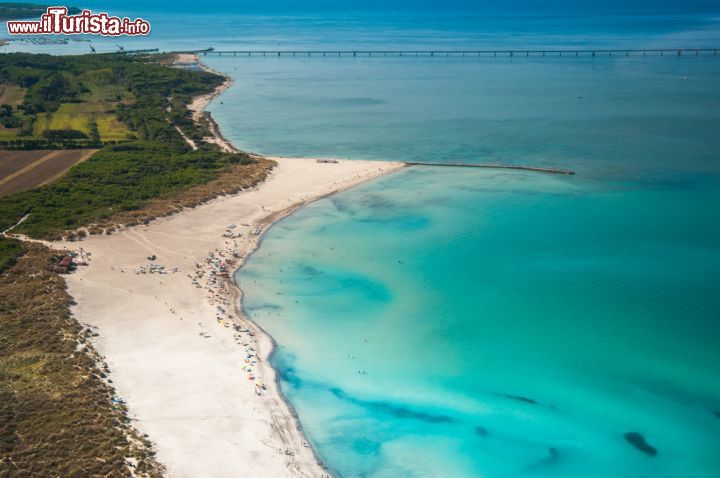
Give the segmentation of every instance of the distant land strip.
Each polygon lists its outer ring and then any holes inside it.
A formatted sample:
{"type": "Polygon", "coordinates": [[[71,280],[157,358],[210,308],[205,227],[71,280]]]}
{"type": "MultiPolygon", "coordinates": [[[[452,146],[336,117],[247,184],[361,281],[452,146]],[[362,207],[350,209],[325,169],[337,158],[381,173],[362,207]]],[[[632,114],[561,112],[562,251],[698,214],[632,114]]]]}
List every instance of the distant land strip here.
{"type": "Polygon", "coordinates": [[[718,56],[720,47],[715,48],[653,48],[609,49],[605,48],[591,49],[509,49],[487,50],[230,50],[226,51],[209,48],[205,50],[195,51],[205,56],[209,56],[292,57],[403,57],[549,57],[602,57],[625,56],[718,56]]]}

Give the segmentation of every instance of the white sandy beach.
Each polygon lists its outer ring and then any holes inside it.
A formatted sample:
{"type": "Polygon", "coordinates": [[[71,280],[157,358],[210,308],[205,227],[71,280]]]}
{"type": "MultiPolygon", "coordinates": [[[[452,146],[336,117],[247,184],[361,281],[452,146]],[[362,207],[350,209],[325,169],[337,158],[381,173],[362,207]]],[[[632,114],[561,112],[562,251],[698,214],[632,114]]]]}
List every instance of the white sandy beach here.
{"type": "Polygon", "coordinates": [[[329,164],[310,159],[273,158],[279,163],[266,181],[255,189],[217,199],[194,209],[107,236],[92,236],[81,242],[57,244],[76,250],[81,247],[92,254],[90,263],[67,277],[69,292],[78,304],[71,309],[79,321],[95,328],[99,335],[95,340],[96,349],[106,358],[117,393],[127,404],[135,426],[155,444],[158,460],[167,467],[169,477],[251,477],[322,476],[326,473],[319,465],[277,389],[273,369],[265,362],[272,346],[271,339],[249,324],[253,337],[246,331],[247,324],[237,317],[237,291],[220,279],[209,279],[208,253],[215,250],[214,263],[233,261],[232,251],[241,257],[237,265],[229,266],[230,273],[256,246],[261,235],[271,223],[304,203],[403,167],[401,163],[362,161],[341,161],[329,164]],[[166,273],[136,273],[151,262],[164,267],[166,273]],[[231,239],[223,236],[231,222],[238,225],[230,231],[242,237],[231,239]],[[201,269],[206,275],[192,282],[201,269]],[[228,314],[215,309],[220,304],[228,314]],[[244,331],[235,333],[233,325],[244,331]],[[154,262],[146,258],[156,254],[154,262]]]}

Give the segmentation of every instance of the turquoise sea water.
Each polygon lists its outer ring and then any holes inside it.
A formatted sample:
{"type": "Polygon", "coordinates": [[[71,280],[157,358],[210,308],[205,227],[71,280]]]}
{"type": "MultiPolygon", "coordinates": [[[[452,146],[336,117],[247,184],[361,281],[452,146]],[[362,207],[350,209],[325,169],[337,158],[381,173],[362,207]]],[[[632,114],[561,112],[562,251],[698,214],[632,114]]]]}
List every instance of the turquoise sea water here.
{"type": "Polygon", "coordinates": [[[243,148],[271,154],[542,165],[575,169],[577,176],[560,177],[526,173],[412,168],[312,205],[275,225],[237,279],[246,293],[246,310],[280,345],[272,361],[281,373],[281,384],[323,462],[338,476],[719,477],[720,417],[720,286],[716,278],[720,269],[720,137],[720,66],[714,58],[595,59],[591,60],[359,59],[347,61],[312,59],[213,59],[210,65],[235,77],[235,87],[210,108],[227,135],[243,148]]]}
{"type": "Polygon", "coordinates": [[[282,374],[282,386],[323,462],[338,476],[712,477],[720,475],[717,447],[720,442],[720,299],[720,218],[719,137],[720,65],[712,59],[624,59],[602,61],[526,60],[522,62],[445,60],[440,65],[425,60],[332,62],[216,60],[212,65],[235,76],[237,86],[211,108],[232,140],[249,149],[275,154],[527,164],[571,168],[579,173],[573,177],[437,168],[413,168],[309,206],[275,226],[237,279],[246,293],[246,311],[281,344],[272,361],[282,374]]]}
{"type": "MultiPolygon", "coordinates": [[[[418,477],[720,477],[720,151],[720,57],[665,57],[646,58],[444,59],[206,58],[210,65],[235,77],[234,87],[209,107],[225,134],[243,149],[282,155],[520,164],[570,168],[579,174],[570,177],[518,172],[438,168],[410,168],[311,205],[275,225],[237,278],[246,294],[246,310],[280,345],[272,359],[281,376],[281,385],[322,461],[338,476],[418,477]]],[[[99,51],[112,51],[117,43],[136,48],[297,48],[714,47],[720,45],[720,6],[710,1],[600,2],[372,2],[311,2],[273,2],[271,6],[210,0],[205,11],[188,2],[132,2],[121,6],[129,16],[143,15],[154,25],[151,38],[93,40],[99,51]]],[[[84,52],[88,45],[72,42],[53,51],[84,52]]],[[[115,14],[117,6],[105,1],[89,1],[115,14]]],[[[48,48],[13,44],[5,50],[48,48]]]]}
{"type": "Polygon", "coordinates": [[[700,180],[684,185],[589,187],[575,180],[536,174],[413,168],[307,207],[274,227],[238,278],[246,294],[246,310],[281,344],[273,360],[282,372],[282,385],[322,459],[340,476],[525,476],[712,477],[720,474],[718,453],[720,390],[720,329],[717,320],[720,308],[718,182],[700,180]],[[640,432],[658,452],[652,457],[629,445],[623,434],[640,432]]]}

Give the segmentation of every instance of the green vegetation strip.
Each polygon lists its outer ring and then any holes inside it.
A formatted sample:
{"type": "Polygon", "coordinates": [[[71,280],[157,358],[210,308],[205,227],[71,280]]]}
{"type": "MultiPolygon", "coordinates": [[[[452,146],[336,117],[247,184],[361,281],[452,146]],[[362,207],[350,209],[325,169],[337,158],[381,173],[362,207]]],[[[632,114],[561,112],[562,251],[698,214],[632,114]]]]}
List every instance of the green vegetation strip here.
{"type": "Polygon", "coordinates": [[[106,148],[98,152],[89,160],[72,168],[65,177],[53,184],[4,198],[0,202],[0,229],[9,228],[27,213],[28,218],[12,232],[36,237],[55,238],[64,231],[110,219],[114,214],[141,209],[150,199],[168,196],[209,181],[231,166],[237,164],[253,164],[245,155],[225,153],[218,151],[192,151],[176,150],[154,142],[134,142],[106,148]]]}
{"type": "Polygon", "coordinates": [[[189,136],[202,140],[202,133],[191,119],[185,106],[194,95],[210,92],[224,80],[221,76],[209,73],[172,68],[159,64],[165,57],[142,57],[112,54],[102,55],[56,56],[15,53],[0,56],[0,83],[3,87],[4,103],[0,104],[0,147],[7,149],[56,149],[64,147],[96,147],[130,139],[142,139],[178,141],[178,132],[168,126],[168,120],[184,129],[189,136]]]}
{"type": "Polygon", "coordinates": [[[207,124],[195,124],[187,107],[195,96],[211,93],[224,81],[224,77],[213,73],[167,67],[168,58],[161,56],[93,55],[58,57],[46,55],[10,54],[0,56],[0,83],[14,85],[26,89],[23,103],[12,109],[12,114],[23,118],[24,128],[43,135],[0,142],[0,147],[34,149],[40,147],[87,147],[102,144],[102,132],[116,127],[112,133],[117,141],[105,146],[89,160],[72,168],[59,182],[0,199],[0,231],[10,227],[28,213],[28,219],[12,232],[47,239],[56,239],[77,228],[110,221],[113,216],[142,209],[149,201],[178,195],[196,186],[206,184],[229,171],[242,175],[241,165],[248,165],[248,174],[256,174],[255,161],[247,155],[222,152],[216,145],[202,141],[208,135],[207,124]],[[200,148],[194,152],[177,130],[176,126],[195,141],[200,148]]]}
{"type": "MultiPolygon", "coordinates": [[[[87,227],[90,233],[109,232],[118,225],[145,222],[183,207],[192,207],[218,194],[234,192],[261,182],[274,163],[245,155],[227,153],[202,138],[208,135],[207,119],[195,124],[187,107],[194,96],[211,93],[225,78],[211,73],[166,67],[169,58],[160,56],[92,55],[67,57],[21,54],[0,54],[0,84],[7,103],[0,105],[0,149],[50,149],[102,147],[91,159],[75,166],[58,182],[0,199],[0,230],[7,230],[27,214],[27,219],[11,231],[39,238],[75,237],[81,227],[87,227]],[[176,128],[195,141],[197,149],[191,148],[176,128]]],[[[0,238],[0,477],[48,476],[161,476],[162,468],[155,460],[147,437],[141,436],[130,426],[125,405],[115,395],[106,367],[89,342],[94,333],[74,320],[68,307],[73,304],[61,276],[48,271],[58,254],[38,244],[4,238],[0,238]]]]}
{"type": "Polygon", "coordinates": [[[22,252],[22,245],[20,241],[3,237],[0,237],[0,274],[4,271],[15,264],[16,259],[22,252]]]}

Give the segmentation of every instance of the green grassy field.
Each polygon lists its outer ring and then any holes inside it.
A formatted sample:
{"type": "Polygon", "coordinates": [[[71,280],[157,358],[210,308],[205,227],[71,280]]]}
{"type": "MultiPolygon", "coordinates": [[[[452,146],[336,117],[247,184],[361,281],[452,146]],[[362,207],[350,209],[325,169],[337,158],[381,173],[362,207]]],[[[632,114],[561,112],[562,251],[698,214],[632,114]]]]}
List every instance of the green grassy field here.
{"type": "Polygon", "coordinates": [[[29,89],[7,83],[0,83],[0,105],[10,105],[13,109],[13,115],[25,124],[30,125],[30,128],[0,126],[0,140],[27,139],[43,139],[47,131],[75,130],[92,137],[93,125],[97,125],[100,142],[110,142],[123,141],[134,137],[126,125],[118,119],[116,112],[119,105],[131,105],[136,99],[135,95],[124,85],[118,82],[117,72],[110,68],[98,68],[75,75],[65,72],[59,73],[71,84],[81,84],[71,101],[63,102],[49,110],[41,111],[23,110],[22,105],[29,89]]]}
{"type": "Polygon", "coordinates": [[[72,129],[90,135],[93,121],[97,125],[101,141],[119,141],[128,139],[131,132],[123,123],[119,121],[113,112],[117,106],[113,103],[101,101],[82,103],[62,103],[55,113],[39,114],[33,126],[33,136],[40,138],[45,130],[57,130],[72,129]]]}
{"type": "MultiPolygon", "coordinates": [[[[23,102],[27,90],[18,86],[7,84],[0,84],[0,105],[8,105],[14,109],[23,102]]],[[[6,127],[2,124],[0,124],[0,140],[7,140],[17,137],[21,129],[20,127],[6,127]]]]}
{"type": "Polygon", "coordinates": [[[0,125],[0,141],[5,140],[9,140],[13,139],[17,137],[20,130],[20,128],[5,128],[4,126],[0,125]]]}

